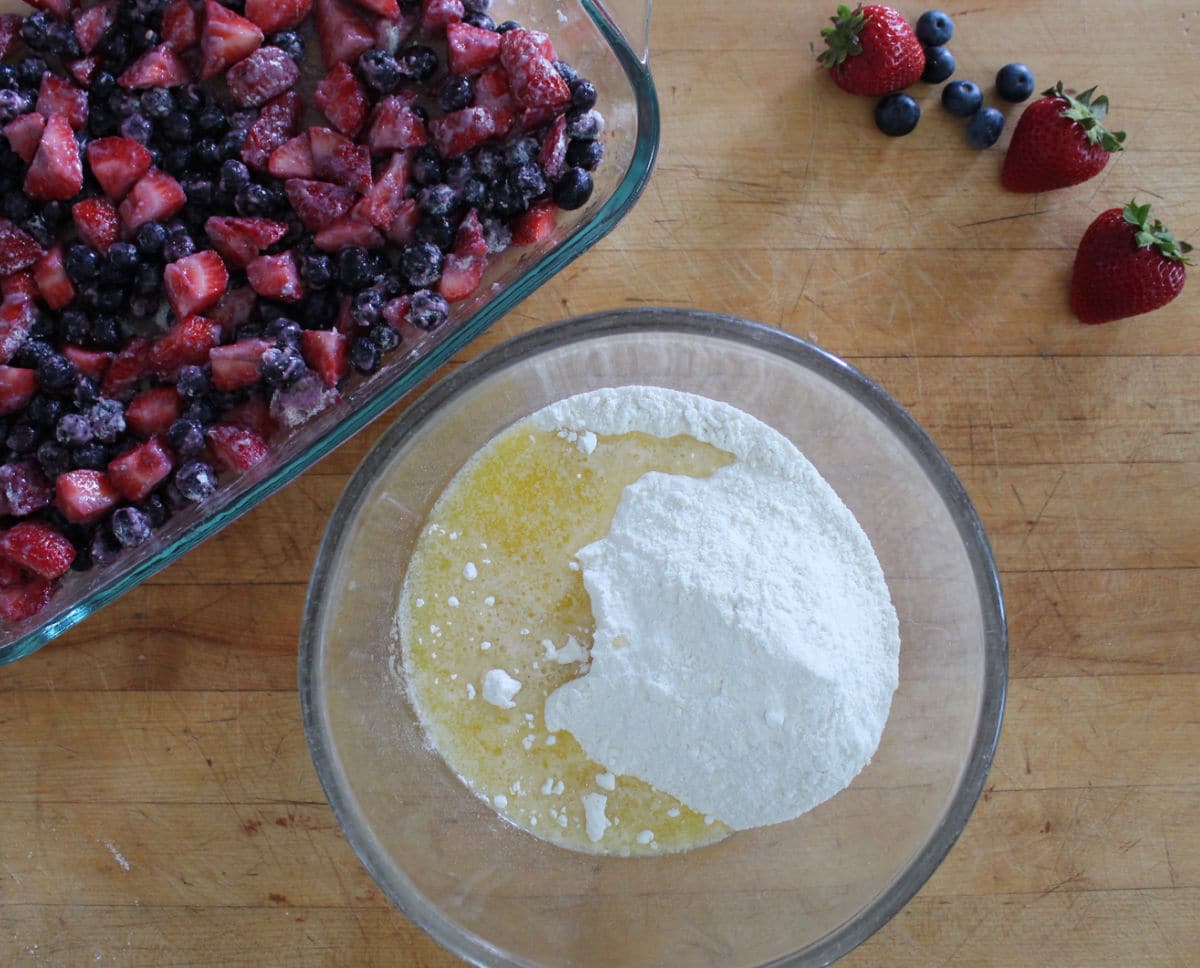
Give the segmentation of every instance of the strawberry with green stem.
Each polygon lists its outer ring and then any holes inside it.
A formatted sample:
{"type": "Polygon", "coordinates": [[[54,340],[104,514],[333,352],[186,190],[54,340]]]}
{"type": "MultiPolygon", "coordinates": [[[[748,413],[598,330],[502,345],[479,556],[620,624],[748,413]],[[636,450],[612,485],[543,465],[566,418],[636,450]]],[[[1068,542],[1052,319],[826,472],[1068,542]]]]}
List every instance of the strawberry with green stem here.
{"type": "Polygon", "coordinates": [[[901,91],[919,80],[925,68],[925,53],[911,26],[895,9],[880,5],[858,6],[854,10],[840,4],[835,17],[831,18],[833,26],[824,28],[821,33],[828,48],[819,55],[818,62],[826,68],[837,85],[851,94],[878,96],[901,91]]]}

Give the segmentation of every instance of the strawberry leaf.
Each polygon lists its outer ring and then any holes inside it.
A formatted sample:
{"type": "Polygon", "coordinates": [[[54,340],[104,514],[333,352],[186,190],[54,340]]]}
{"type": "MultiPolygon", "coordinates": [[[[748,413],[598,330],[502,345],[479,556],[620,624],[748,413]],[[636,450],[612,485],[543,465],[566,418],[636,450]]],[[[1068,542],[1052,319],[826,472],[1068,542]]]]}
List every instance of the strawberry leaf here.
{"type": "Polygon", "coordinates": [[[818,56],[819,63],[826,68],[833,68],[842,63],[849,57],[861,54],[863,50],[859,35],[870,18],[864,14],[861,5],[852,10],[847,5],[838,5],[836,16],[830,18],[834,26],[823,28],[821,34],[829,48],[818,56]]]}
{"type": "Polygon", "coordinates": [[[1081,127],[1090,143],[1100,145],[1105,151],[1112,152],[1121,150],[1126,136],[1124,131],[1109,131],[1102,122],[1107,116],[1110,104],[1106,95],[1094,98],[1095,86],[1073,96],[1066,92],[1060,79],[1055,87],[1043,92],[1043,96],[1063,99],[1068,105],[1061,115],[1072,120],[1081,127]]]}
{"type": "Polygon", "coordinates": [[[1189,243],[1176,240],[1159,219],[1150,221],[1150,204],[1139,205],[1132,199],[1123,209],[1123,220],[1137,229],[1134,237],[1136,248],[1154,246],[1164,258],[1188,265],[1193,264],[1185,257],[1193,248],[1189,243]]]}

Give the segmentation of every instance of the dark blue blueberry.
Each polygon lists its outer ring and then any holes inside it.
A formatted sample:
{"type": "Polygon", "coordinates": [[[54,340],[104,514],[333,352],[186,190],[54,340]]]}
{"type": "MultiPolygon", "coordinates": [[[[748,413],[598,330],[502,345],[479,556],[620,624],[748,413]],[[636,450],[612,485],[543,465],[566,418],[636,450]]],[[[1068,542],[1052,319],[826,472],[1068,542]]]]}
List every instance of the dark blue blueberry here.
{"type": "Polygon", "coordinates": [[[70,470],[72,465],[72,457],[69,448],[55,441],[45,440],[37,448],[36,459],[46,476],[52,480],[70,470]]]}
{"type": "Polygon", "coordinates": [[[915,30],[919,42],[925,47],[940,46],[945,45],[952,37],[954,30],[954,24],[949,15],[939,10],[932,10],[922,13],[917,22],[915,30]]]}
{"type": "Polygon", "coordinates": [[[116,242],[111,246],[108,254],[110,265],[122,272],[130,272],[140,264],[140,257],[136,246],[127,242],[116,242]]]}
{"type": "Polygon", "coordinates": [[[91,322],[91,343],[97,348],[108,351],[119,351],[125,342],[120,334],[118,322],[115,316],[104,314],[94,316],[91,322]]]}
{"type": "Polygon", "coordinates": [[[93,76],[89,89],[91,99],[107,98],[117,87],[116,77],[112,72],[105,70],[99,70],[93,76]]]}
{"type": "Polygon", "coordinates": [[[223,159],[220,147],[217,141],[211,138],[202,138],[193,146],[192,157],[195,164],[201,168],[210,169],[217,167],[223,159]]]}
{"type": "Polygon", "coordinates": [[[43,216],[39,213],[35,213],[22,223],[24,230],[45,248],[49,248],[55,240],[55,235],[53,231],[47,224],[43,216]]]}
{"type": "Polygon", "coordinates": [[[120,119],[124,120],[139,110],[141,105],[140,98],[135,94],[123,88],[117,88],[109,95],[107,102],[109,109],[120,119]]]}
{"type": "Polygon", "coordinates": [[[553,199],[558,206],[565,210],[573,210],[582,207],[590,198],[593,188],[593,181],[589,172],[582,168],[576,167],[571,167],[566,169],[553,187],[553,199]]]}
{"type": "Polygon", "coordinates": [[[1035,84],[1034,76],[1026,65],[1018,63],[1010,63],[1001,68],[996,77],[996,92],[1001,98],[1012,103],[1020,103],[1030,97],[1034,90],[1035,84]]]}
{"type": "Polygon", "coordinates": [[[10,89],[19,87],[19,82],[16,70],[12,65],[4,64],[0,64],[0,89],[10,89]]]}
{"type": "Polygon", "coordinates": [[[528,207],[528,199],[506,180],[493,188],[489,193],[488,203],[493,212],[502,218],[511,219],[524,213],[528,207]]]}
{"type": "Polygon", "coordinates": [[[252,183],[238,190],[235,197],[235,208],[238,214],[244,217],[262,217],[268,215],[274,207],[275,200],[271,192],[264,186],[252,183]]]}
{"type": "Polygon", "coordinates": [[[597,139],[604,130],[604,122],[603,117],[597,110],[591,109],[584,111],[573,111],[567,114],[566,132],[569,138],[584,139],[597,139]]]}
{"type": "Polygon", "coordinates": [[[597,92],[593,83],[589,80],[581,78],[571,85],[572,109],[579,111],[588,111],[595,106],[597,99],[597,92]]]}
{"type": "Polygon", "coordinates": [[[385,299],[381,291],[373,286],[359,291],[354,297],[351,308],[351,314],[353,318],[359,325],[368,327],[381,321],[385,299]]]}
{"type": "Polygon", "coordinates": [[[120,123],[119,130],[122,136],[138,142],[144,145],[149,143],[153,135],[153,127],[152,122],[140,113],[134,113],[120,123]]]}
{"type": "Polygon", "coordinates": [[[464,13],[463,22],[480,29],[492,31],[496,30],[496,25],[494,20],[486,13],[471,11],[464,13]]]}
{"type": "Polygon", "coordinates": [[[120,310],[124,304],[126,296],[123,290],[112,286],[103,286],[94,301],[94,307],[99,311],[105,313],[114,313],[120,310]]]}
{"type": "Polygon", "coordinates": [[[260,364],[260,371],[263,381],[271,386],[284,387],[294,383],[307,369],[300,353],[295,347],[289,346],[280,347],[276,346],[264,352],[260,364]]]}
{"type": "Polygon", "coordinates": [[[329,256],[322,254],[311,254],[304,257],[301,263],[300,270],[301,278],[309,289],[323,289],[329,285],[333,277],[333,268],[329,256]]]}
{"type": "Polygon", "coordinates": [[[51,229],[60,227],[71,218],[70,206],[66,203],[61,201],[49,201],[42,206],[41,213],[47,224],[51,229]]]}
{"type": "Polygon", "coordinates": [[[151,494],[136,507],[148,517],[151,527],[158,528],[165,524],[171,514],[171,510],[163,498],[156,494],[151,494]]]}
{"type": "Polygon", "coordinates": [[[195,116],[195,128],[199,134],[211,137],[222,134],[228,129],[229,123],[225,112],[219,104],[213,103],[207,103],[195,116]]]}
{"type": "MultiPolygon", "coordinates": [[[[152,264],[141,264],[135,269],[132,283],[132,287],[135,293],[145,296],[152,296],[158,293],[162,287],[162,279],[163,275],[161,266],[152,264]]],[[[165,253],[166,247],[164,242],[163,250],[165,253]]]]}
{"type": "Polygon", "coordinates": [[[199,420],[182,418],[172,423],[167,433],[167,439],[173,449],[180,455],[184,457],[196,456],[202,452],[206,445],[203,425],[199,420]]]}
{"type": "Polygon", "coordinates": [[[435,284],[441,275],[443,260],[442,251],[435,245],[425,242],[415,242],[402,248],[400,260],[400,267],[404,276],[413,288],[422,288],[435,284]]]}
{"type": "Polygon", "coordinates": [[[23,192],[17,191],[6,194],[0,204],[0,209],[7,218],[19,222],[33,214],[34,204],[23,192]]]}
{"type": "Polygon", "coordinates": [[[443,166],[444,179],[446,183],[456,188],[460,188],[469,179],[475,175],[475,167],[469,155],[464,154],[446,160],[443,166]]]}
{"type": "Polygon", "coordinates": [[[529,137],[522,137],[513,140],[504,146],[504,161],[511,167],[516,167],[535,161],[539,153],[540,145],[536,139],[529,137]]]}
{"type": "Polygon", "coordinates": [[[25,17],[20,28],[20,36],[22,40],[30,49],[40,52],[46,52],[49,44],[52,19],[48,13],[41,11],[37,11],[25,17]]]}
{"type": "Polygon", "coordinates": [[[412,324],[423,330],[430,331],[445,323],[449,315],[449,305],[442,295],[423,289],[413,293],[410,303],[408,318],[412,324]]]}
{"type": "Polygon", "coordinates": [[[602,141],[589,139],[574,139],[569,142],[566,155],[566,165],[582,168],[589,171],[593,171],[599,166],[603,159],[605,151],[602,141]]]}
{"type": "Polygon", "coordinates": [[[434,75],[438,68],[438,58],[436,52],[428,46],[414,44],[406,47],[400,51],[397,60],[400,72],[403,78],[421,81],[426,81],[434,75]]]}
{"type": "Polygon", "coordinates": [[[164,261],[168,263],[177,261],[193,254],[196,250],[196,243],[181,224],[177,229],[169,231],[167,240],[164,245],[163,254],[164,261]]]}
{"type": "Polygon", "coordinates": [[[302,317],[300,321],[305,329],[328,329],[333,325],[338,313],[338,300],[336,291],[331,288],[309,291],[302,305],[302,317]]]}
{"type": "Polygon", "coordinates": [[[344,248],[338,255],[338,274],[343,286],[349,289],[356,290],[363,288],[369,284],[372,277],[372,264],[366,249],[356,246],[344,248]]]}
{"type": "MultiPolygon", "coordinates": [[[[161,301],[159,297],[150,295],[132,295],[128,301],[128,308],[131,319],[145,322],[155,316],[161,301]]],[[[147,333],[143,333],[139,330],[138,335],[150,335],[147,333]]]]}
{"type": "Polygon", "coordinates": [[[401,338],[399,332],[386,322],[379,322],[371,327],[368,334],[368,338],[376,347],[380,354],[388,354],[400,346],[401,338]]]}
{"type": "Polygon", "coordinates": [[[359,336],[351,339],[348,350],[349,361],[356,370],[363,374],[369,374],[375,372],[380,364],[380,354],[374,343],[366,337],[359,336]]]}
{"type": "Polygon", "coordinates": [[[67,413],[60,418],[56,426],[55,435],[59,443],[70,446],[80,446],[88,443],[92,440],[93,434],[90,422],[84,415],[76,413],[67,413]]]}
{"type": "Polygon", "coordinates": [[[110,460],[110,455],[107,448],[99,442],[92,442],[71,449],[71,462],[74,466],[82,469],[99,470],[105,470],[110,460]]]}
{"type": "Polygon", "coordinates": [[[18,79],[23,87],[32,88],[38,87],[44,74],[48,72],[49,68],[45,59],[39,56],[25,57],[17,66],[18,79]]]}
{"type": "Polygon", "coordinates": [[[961,117],[968,117],[974,114],[982,104],[983,97],[982,92],[978,85],[971,81],[962,80],[951,82],[944,87],[942,93],[942,103],[944,108],[953,115],[961,117]]]}
{"type": "Polygon", "coordinates": [[[148,117],[157,121],[168,117],[175,110],[174,101],[168,89],[164,88],[152,88],[141,95],[141,110],[148,117]]]}
{"type": "Polygon", "coordinates": [[[239,158],[246,136],[245,132],[230,132],[222,137],[218,144],[221,157],[228,160],[235,160],[239,158]]]}
{"type": "Polygon", "coordinates": [[[234,159],[229,159],[222,163],[220,177],[220,188],[224,191],[235,193],[252,182],[248,167],[241,161],[234,159]]]}
{"type": "Polygon", "coordinates": [[[488,218],[482,218],[481,223],[485,242],[489,254],[497,254],[506,250],[511,243],[512,239],[511,231],[506,223],[502,219],[488,218]]]}
{"type": "Polygon", "coordinates": [[[907,135],[916,127],[920,117],[920,107],[912,97],[904,93],[894,93],[885,96],[877,104],[874,111],[875,122],[880,131],[889,136],[895,137],[907,135]]]}
{"type": "Polygon", "coordinates": [[[5,89],[0,91],[0,123],[6,123],[21,115],[28,113],[34,109],[34,98],[19,89],[5,89]]]}
{"type": "Polygon", "coordinates": [[[423,146],[417,150],[412,159],[411,172],[413,180],[417,185],[426,185],[435,184],[443,181],[443,170],[441,161],[435,149],[431,146],[423,146]]]}
{"type": "Polygon", "coordinates": [[[485,13],[491,8],[491,0],[463,0],[463,7],[465,11],[485,13]]]}
{"type": "Polygon", "coordinates": [[[37,369],[38,383],[44,390],[57,391],[69,389],[76,378],[76,367],[65,356],[55,353],[46,356],[38,364],[37,369]]]}
{"type": "Polygon", "coordinates": [[[73,243],[68,247],[64,262],[66,273],[71,280],[76,283],[83,283],[96,278],[100,271],[101,265],[101,257],[97,251],[84,243],[73,243]]]}
{"type": "Polygon", "coordinates": [[[194,114],[200,111],[208,101],[203,90],[198,84],[189,84],[175,89],[176,102],[180,110],[189,114],[194,114]]]}
{"type": "Polygon", "coordinates": [[[358,60],[359,73],[366,85],[381,95],[389,95],[398,90],[406,72],[397,59],[385,51],[377,49],[371,49],[364,52],[358,60]]]}
{"type": "Polygon", "coordinates": [[[115,441],[125,430],[124,407],[119,401],[103,398],[89,409],[88,416],[91,423],[95,438],[101,441],[110,443],[115,441]]]}
{"type": "Polygon", "coordinates": [[[416,195],[418,207],[423,213],[431,215],[446,215],[457,205],[457,192],[449,185],[444,183],[422,187],[416,195]]]}
{"type": "Polygon", "coordinates": [[[502,34],[506,33],[513,30],[521,29],[521,25],[519,22],[512,20],[507,20],[500,23],[496,26],[496,32],[502,34]]]}
{"type": "Polygon", "coordinates": [[[98,400],[100,395],[99,389],[95,381],[80,373],[76,378],[71,395],[71,401],[78,410],[86,410],[98,400]]]}
{"type": "Polygon", "coordinates": [[[446,76],[439,87],[437,97],[439,107],[445,112],[450,112],[466,108],[472,103],[473,91],[471,83],[467,77],[452,74],[446,76]]]}
{"type": "Polygon", "coordinates": [[[294,320],[284,316],[279,316],[267,324],[264,329],[264,337],[275,340],[277,346],[298,346],[302,329],[299,323],[294,320]]]}
{"type": "Polygon", "coordinates": [[[971,147],[982,150],[990,147],[996,143],[1002,133],[1005,121],[1004,115],[994,107],[985,107],[976,112],[971,118],[967,126],[967,141],[971,147]]]}
{"type": "Polygon", "coordinates": [[[62,21],[55,21],[51,26],[49,52],[62,59],[69,61],[79,59],[82,55],[82,51],[72,25],[62,21]]]}
{"type": "Polygon", "coordinates": [[[544,175],[539,165],[535,162],[530,162],[514,169],[509,176],[513,188],[529,200],[547,193],[547,185],[544,175]]]}
{"type": "Polygon", "coordinates": [[[114,538],[124,547],[134,547],[144,543],[150,539],[152,532],[151,524],[149,518],[143,511],[131,506],[123,506],[113,512],[110,524],[114,538]]]}
{"type": "Polygon", "coordinates": [[[934,84],[940,83],[950,77],[956,69],[956,61],[949,49],[941,46],[933,46],[925,50],[926,61],[922,77],[923,81],[934,84]]]}
{"type": "Polygon", "coordinates": [[[44,430],[48,431],[56,425],[64,410],[63,400],[43,394],[39,394],[32,399],[26,409],[25,417],[32,424],[44,430]]]}
{"type": "Polygon", "coordinates": [[[60,316],[60,329],[65,340],[70,343],[83,344],[89,340],[91,332],[91,320],[88,315],[77,309],[65,309],[60,316]]]}
{"type": "Polygon", "coordinates": [[[136,245],[142,254],[151,257],[156,257],[161,254],[167,238],[166,228],[159,222],[151,221],[145,223],[138,228],[135,238],[136,245]]]}
{"type": "Polygon", "coordinates": [[[192,400],[202,397],[210,391],[211,387],[210,377],[207,368],[196,365],[186,365],[181,368],[177,377],[176,387],[180,395],[186,400],[192,400]]]}
{"type": "Polygon", "coordinates": [[[554,67],[562,79],[567,83],[569,87],[574,85],[580,80],[580,76],[573,66],[567,62],[559,60],[554,62],[554,67]]]}
{"type": "MultiPolygon", "coordinates": [[[[194,163],[194,150],[191,144],[176,144],[169,147],[163,154],[162,167],[169,173],[184,181],[182,177],[189,172],[194,163]]],[[[189,204],[201,204],[199,200],[185,187],[189,204]]]]}
{"type": "Polygon", "coordinates": [[[298,62],[302,61],[306,46],[303,36],[299,31],[287,30],[278,33],[269,38],[269,43],[283,50],[289,57],[298,62]]]}
{"type": "Polygon", "coordinates": [[[484,145],[475,153],[473,164],[477,176],[485,180],[492,179],[500,175],[505,165],[504,155],[502,149],[493,145],[484,145]]]}
{"type": "Polygon", "coordinates": [[[487,194],[487,185],[482,181],[474,177],[464,182],[460,189],[462,204],[470,208],[477,208],[484,205],[487,194]]]}
{"type": "Polygon", "coordinates": [[[6,446],[14,453],[24,455],[32,451],[38,444],[42,438],[42,432],[32,424],[25,422],[18,422],[12,426],[5,439],[6,446]]]}
{"type": "Polygon", "coordinates": [[[118,558],[121,547],[106,529],[98,529],[94,535],[90,549],[90,557],[94,564],[99,565],[109,564],[118,558]]]}

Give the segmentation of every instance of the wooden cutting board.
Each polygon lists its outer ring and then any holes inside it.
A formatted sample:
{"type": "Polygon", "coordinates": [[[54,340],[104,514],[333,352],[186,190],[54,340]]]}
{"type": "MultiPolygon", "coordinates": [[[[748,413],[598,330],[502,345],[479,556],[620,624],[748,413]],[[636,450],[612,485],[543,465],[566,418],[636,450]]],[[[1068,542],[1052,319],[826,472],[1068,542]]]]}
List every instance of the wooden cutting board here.
{"type": "MultiPolygon", "coordinates": [[[[451,365],[530,327],[579,312],[651,303],[724,311],[772,323],[838,352],[884,384],[924,424],[963,478],[987,527],[1002,571],[1012,632],[1008,717],[987,789],[958,845],[908,908],[843,962],[855,966],[1197,965],[1200,957],[1200,295],[1191,288],[1163,312],[1093,329],[1070,319],[1066,292],[1075,245],[1094,215],[1138,195],[1182,237],[1200,242],[1200,127],[1193,88],[1200,49],[1200,12],[1192,2],[952,5],[959,75],[985,86],[1006,61],[1029,63],[1041,86],[1099,84],[1113,99],[1112,121],[1129,132],[1128,148],[1092,183],[1037,197],[1002,192],[997,176],[1018,107],[999,146],[981,154],[965,146],[963,124],[942,112],[934,88],[915,87],[925,117],[909,138],[887,140],[872,127],[872,101],[844,95],[813,67],[813,45],[832,4],[705,0],[656,8],[651,56],[664,110],[662,153],[651,186],[630,218],[451,365]]],[[[296,694],[296,641],[307,580],[324,523],[351,471],[388,422],[384,419],[225,532],[36,655],[0,671],[0,965],[454,965],[453,959],[383,900],[336,828],[306,754],[296,694]]]]}

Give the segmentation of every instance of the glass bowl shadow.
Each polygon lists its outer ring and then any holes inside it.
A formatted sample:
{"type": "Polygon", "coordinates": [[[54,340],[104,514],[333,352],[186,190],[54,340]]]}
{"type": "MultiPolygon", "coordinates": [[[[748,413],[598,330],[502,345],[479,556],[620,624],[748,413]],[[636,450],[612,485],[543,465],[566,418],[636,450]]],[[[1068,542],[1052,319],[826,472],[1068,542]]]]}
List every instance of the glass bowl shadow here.
{"type": "Polygon", "coordinates": [[[390,899],[442,944],[473,963],[491,965],[825,965],[861,942],[897,912],[927,880],[960,833],[983,787],[995,751],[1006,691],[1007,638],[1000,585],[986,537],[966,491],[928,436],[889,394],[856,370],[819,348],[772,328],[726,316],[671,309],[635,309],[571,319],[521,335],[479,357],[436,385],[389,429],[357,470],[329,523],[312,577],[301,636],[299,682],[305,730],[319,778],[350,845],[390,899]],[[879,556],[901,623],[900,683],[878,752],[847,790],[792,822],[738,833],[711,847],[657,858],[616,858],[569,851],[546,843],[506,822],[467,789],[428,745],[407,698],[394,614],[410,551],[433,503],[464,462],[499,431],[541,407],[579,391],[631,384],[659,385],[723,400],[758,417],[795,442],[857,516],[879,556]]]}

